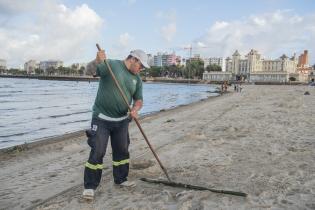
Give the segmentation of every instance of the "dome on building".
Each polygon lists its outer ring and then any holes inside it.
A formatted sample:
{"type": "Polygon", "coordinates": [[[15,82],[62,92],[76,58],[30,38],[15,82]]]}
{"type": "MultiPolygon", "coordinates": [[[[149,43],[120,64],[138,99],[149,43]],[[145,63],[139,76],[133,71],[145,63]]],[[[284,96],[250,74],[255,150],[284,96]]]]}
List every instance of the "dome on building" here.
{"type": "Polygon", "coordinates": [[[284,53],[280,58],[283,60],[288,58],[284,53]]]}
{"type": "Polygon", "coordinates": [[[240,54],[237,49],[232,56],[240,56],[240,54]]]}

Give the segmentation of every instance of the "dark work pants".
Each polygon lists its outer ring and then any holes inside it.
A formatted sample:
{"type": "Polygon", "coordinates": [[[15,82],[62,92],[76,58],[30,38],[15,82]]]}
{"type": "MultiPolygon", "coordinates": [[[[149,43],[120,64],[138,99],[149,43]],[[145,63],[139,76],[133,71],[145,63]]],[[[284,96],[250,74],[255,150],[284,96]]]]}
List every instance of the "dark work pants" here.
{"type": "Polygon", "coordinates": [[[101,179],[102,173],[103,158],[105,154],[108,142],[109,137],[110,135],[112,149],[113,171],[114,183],[119,184],[127,180],[127,178],[129,171],[129,153],[128,149],[130,141],[128,131],[128,127],[130,120],[126,119],[118,122],[108,121],[96,118],[93,118],[91,124],[91,129],[87,133],[88,139],[88,143],[91,149],[88,161],[85,165],[84,178],[84,185],[85,189],[96,189],[99,184],[101,179]]]}

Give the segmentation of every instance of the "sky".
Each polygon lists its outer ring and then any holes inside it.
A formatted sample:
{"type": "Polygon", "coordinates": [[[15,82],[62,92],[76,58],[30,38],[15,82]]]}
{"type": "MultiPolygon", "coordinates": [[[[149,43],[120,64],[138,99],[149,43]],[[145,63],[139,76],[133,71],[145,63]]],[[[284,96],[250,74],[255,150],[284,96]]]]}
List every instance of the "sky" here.
{"type": "Polygon", "coordinates": [[[184,57],[190,56],[187,47],[192,46],[192,54],[199,54],[203,57],[224,57],[231,56],[237,49],[242,56],[246,54],[252,49],[256,49],[265,59],[275,59],[284,54],[291,56],[295,53],[299,56],[305,49],[309,51],[309,59],[312,66],[315,62],[315,0],[222,0],[216,1],[204,0],[198,1],[184,0],[115,0],[111,1],[55,0],[0,0],[0,59],[6,59],[8,68],[22,67],[26,61],[33,59],[38,61],[56,59],[64,61],[65,65],[90,61],[95,58],[96,50],[95,44],[99,43],[106,52],[108,58],[124,59],[132,49],[141,49],[153,55],[159,52],[173,52],[184,57]]]}

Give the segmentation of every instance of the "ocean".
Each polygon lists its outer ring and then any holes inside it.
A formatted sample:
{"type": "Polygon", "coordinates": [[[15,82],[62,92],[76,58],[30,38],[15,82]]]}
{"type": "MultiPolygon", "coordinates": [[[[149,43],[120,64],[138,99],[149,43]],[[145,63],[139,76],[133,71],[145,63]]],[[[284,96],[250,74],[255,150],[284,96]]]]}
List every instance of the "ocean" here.
{"type": "MultiPolygon", "coordinates": [[[[4,78],[0,78],[0,148],[5,148],[26,143],[37,141],[44,138],[57,136],[85,129],[90,126],[91,116],[91,111],[97,91],[98,86],[98,82],[55,81],[47,80],[4,78]]],[[[216,96],[215,90],[216,86],[204,85],[157,83],[144,83],[143,89],[144,101],[144,105],[140,112],[140,115],[146,115],[152,113],[201,100],[212,96],[216,96]]]]}

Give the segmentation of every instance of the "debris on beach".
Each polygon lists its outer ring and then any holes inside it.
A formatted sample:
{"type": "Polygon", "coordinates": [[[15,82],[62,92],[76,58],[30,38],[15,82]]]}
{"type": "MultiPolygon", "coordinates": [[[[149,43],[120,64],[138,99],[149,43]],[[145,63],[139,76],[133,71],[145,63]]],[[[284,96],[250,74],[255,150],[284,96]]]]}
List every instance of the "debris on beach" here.
{"type": "Polygon", "coordinates": [[[171,122],[175,122],[175,119],[169,119],[166,121],[167,123],[171,122]]]}

